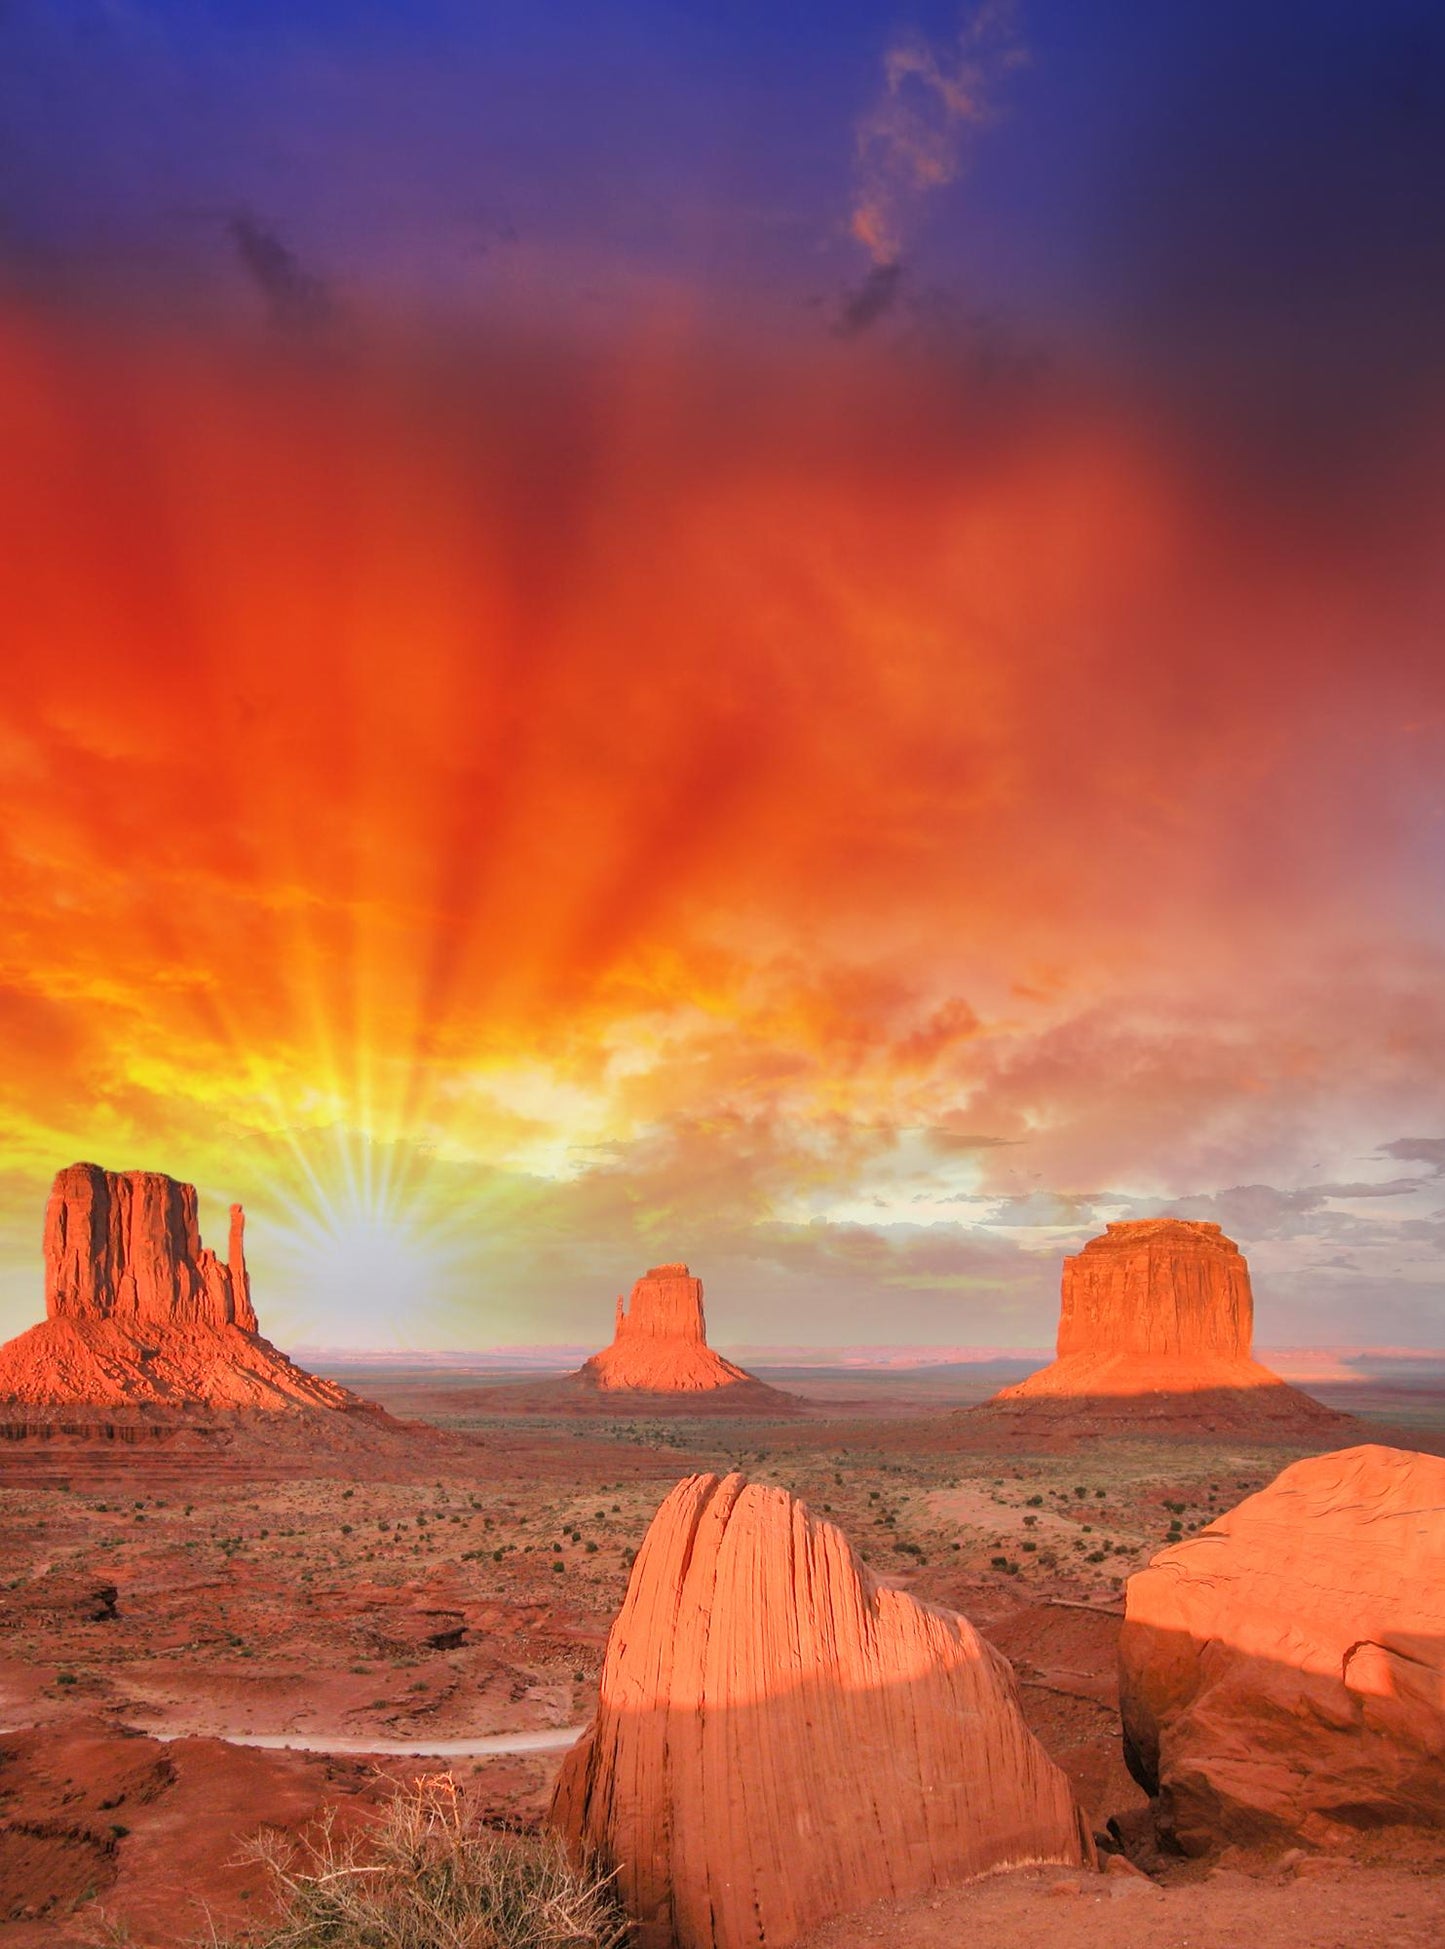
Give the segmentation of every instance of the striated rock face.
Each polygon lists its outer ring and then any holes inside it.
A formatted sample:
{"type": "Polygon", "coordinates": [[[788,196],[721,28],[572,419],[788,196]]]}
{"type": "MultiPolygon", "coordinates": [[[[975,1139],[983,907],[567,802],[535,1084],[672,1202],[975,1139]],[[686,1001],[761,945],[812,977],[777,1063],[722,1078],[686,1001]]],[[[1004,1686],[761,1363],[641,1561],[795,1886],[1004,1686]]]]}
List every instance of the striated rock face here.
{"type": "Polygon", "coordinates": [[[1445,1827],[1445,1459],[1371,1444],[1303,1460],[1189,1541],[1170,1547],[1130,1580],[1120,1645],[1121,1695],[1127,1758],[1141,1784],[1160,1795],[1160,1820],[1187,1853],[1200,1854],[1219,1842],[1291,1836],[1328,1844],[1389,1822],[1445,1827]]]}
{"type": "Polygon", "coordinates": [[[1253,1301],[1247,1264],[1236,1244],[1211,1223],[1163,1218],[1114,1224],[1064,1263],[1057,1360],[974,1412],[1020,1425],[1105,1434],[1144,1423],[1161,1432],[1255,1432],[1287,1436],[1349,1431],[1359,1425],[1288,1385],[1252,1357],[1253,1301]]]}
{"type": "Polygon", "coordinates": [[[0,1348],[0,1401],[38,1406],[81,1402],[107,1406],[155,1401],[229,1407],[264,1406],[354,1407],[361,1404],[347,1389],[304,1372],[258,1334],[244,1254],[244,1216],[240,1205],[232,1206],[227,1260],[223,1261],[199,1240],[196,1188],[154,1172],[112,1173],[83,1162],[58,1173],[44,1218],[46,1321],[0,1348]]]}
{"type": "Polygon", "coordinates": [[[619,1295],[616,1306],[615,1341],[678,1340],[704,1344],[706,1337],[702,1281],[692,1276],[684,1262],[672,1262],[651,1269],[635,1283],[627,1306],[619,1295]]]}
{"type": "Polygon", "coordinates": [[[52,1318],[109,1319],[133,1326],[234,1325],[251,1332],[257,1330],[244,1258],[244,1216],[240,1205],[232,1206],[228,1260],[223,1262],[199,1241],[196,1188],[154,1172],[112,1173],[83,1162],[58,1173],[47,1206],[44,1235],[47,1317],[52,1318]]]}
{"type": "Polygon", "coordinates": [[[1235,1243],[1223,1235],[1218,1224],[1164,1218],[1111,1224],[1106,1232],[1064,1262],[1058,1356],[1130,1353],[1147,1357],[1248,1359],[1252,1347],[1253,1303],[1247,1263],[1235,1243]]]}
{"type": "Polygon", "coordinates": [[[625,1600],[608,1640],[597,1719],[564,1763],[550,1813],[554,1824],[614,1865],[643,1949],[784,1949],[822,1920],[888,1897],[956,1883],[1006,1863],[1093,1861],[1092,1843],[1065,1777],[1031,1737],[1018,1708],[1011,1668],[961,1617],[880,1585],[837,1530],[782,1490],[703,1474],[682,1481],[662,1505],[639,1551],[625,1600]]]}

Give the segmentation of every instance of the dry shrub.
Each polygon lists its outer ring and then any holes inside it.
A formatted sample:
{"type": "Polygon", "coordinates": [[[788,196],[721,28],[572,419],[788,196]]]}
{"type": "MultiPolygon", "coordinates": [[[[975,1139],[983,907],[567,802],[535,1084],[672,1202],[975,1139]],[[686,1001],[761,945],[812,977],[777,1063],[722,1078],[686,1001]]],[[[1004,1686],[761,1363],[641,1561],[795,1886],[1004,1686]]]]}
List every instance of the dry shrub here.
{"type": "Polygon", "coordinates": [[[267,1868],[280,1919],[217,1945],[215,1949],[247,1949],[617,1949],[627,1938],[628,1926],[607,1874],[573,1864],[556,1835],[507,1835],[484,1827],[469,1810],[450,1775],[436,1775],[398,1790],[367,1828],[338,1839],[330,1811],[299,1841],[269,1830],[256,1837],[246,1851],[267,1868]]]}

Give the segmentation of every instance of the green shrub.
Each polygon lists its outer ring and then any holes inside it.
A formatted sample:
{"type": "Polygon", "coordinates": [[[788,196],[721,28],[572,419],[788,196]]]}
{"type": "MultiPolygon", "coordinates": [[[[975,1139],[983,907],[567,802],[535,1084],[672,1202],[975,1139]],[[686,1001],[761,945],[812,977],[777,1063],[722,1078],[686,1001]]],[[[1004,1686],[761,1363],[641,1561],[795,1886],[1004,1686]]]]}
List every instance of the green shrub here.
{"type": "Polygon", "coordinates": [[[216,1949],[411,1949],[619,1949],[629,1930],[608,1876],[570,1861],[559,1837],[506,1835],[486,1828],[467,1806],[450,1775],[429,1776],[398,1790],[368,1826],[338,1839],[330,1812],[298,1842],[272,1829],[262,1830],[245,1852],[266,1867],[278,1919],[223,1942],[211,1937],[216,1949]]]}

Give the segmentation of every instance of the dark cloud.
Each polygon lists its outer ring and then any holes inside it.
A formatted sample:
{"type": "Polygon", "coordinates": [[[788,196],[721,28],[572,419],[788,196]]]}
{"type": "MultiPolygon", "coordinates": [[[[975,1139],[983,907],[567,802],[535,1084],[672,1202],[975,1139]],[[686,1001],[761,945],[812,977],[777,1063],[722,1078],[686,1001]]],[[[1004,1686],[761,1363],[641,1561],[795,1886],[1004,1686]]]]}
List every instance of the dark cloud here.
{"type": "Polygon", "coordinates": [[[1045,379],[1055,364],[1054,356],[1035,331],[1004,311],[978,306],[941,284],[920,285],[910,277],[900,308],[906,316],[906,328],[896,333],[902,345],[933,362],[941,372],[950,372],[973,390],[980,386],[1015,389],[1045,379]]]}
{"type": "Polygon", "coordinates": [[[1398,1139],[1380,1146],[1381,1153],[1399,1161],[1426,1163],[1436,1176],[1445,1174],[1445,1137],[1429,1138],[1410,1137],[1398,1139]]]}
{"type": "Polygon", "coordinates": [[[896,307],[903,287],[904,267],[899,261],[874,264],[862,281],[844,300],[834,327],[836,334],[843,338],[856,337],[868,331],[896,307]]]}
{"type": "Polygon", "coordinates": [[[988,1226],[1007,1228],[1067,1228],[1079,1231],[1102,1230],[1104,1222],[1101,1212],[1121,1202],[1118,1193],[1092,1193],[1072,1194],[1040,1190],[1007,1197],[995,1203],[985,1222],[988,1226]]]}
{"type": "Polygon", "coordinates": [[[480,205],[464,213],[463,221],[467,228],[472,248],[478,256],[486,256],[497,249],[515,246],[520,242],[519,232],[510,217],[480,205]]]}
{"type": "Polygon", "coordinates": [[[1025,1140],[967,1131],[958,1131],[942,1126],[931,1126],[924,1133],[926,1140],[934,1150],[947,1154],[962,1154],[1014,1146],[1025,1140]]]}
{"type": "Polygon", "coordinates": [[[306,269],[277,233],[246,211],[238,211],[228,216],[226,228],[241,265],[269,307],[272,322],[284,332],[312,331],[330,322],[335,310],[324,282],[306,269]]]}
{"type": "Polygon", "coordinates": [[[1360,1225],[1347,1214],[1327,1212],[1330,1201],[1392,1198],[1418,1192],[1425,1180],[1409,1177],[1382,1183],[1324,1183],[1288,1189],[1259,1183],[1164,1200],[1129,1200],[1129,1216],[1139,1218],[1162,1214],[1220,1223],[1227,1233],[1241,1240],[1358,1232],[1360,1225]]]}
{"type": "Polygon", "coordinates": [[[1420,1189],[1424,1181],[1417,1177],[1393,1179],[1382,1183],[1333,1183],[1311,1187],[1321,1199],[1354,1199],[1387,1198],[1408,1195],[1420,1189]]]}

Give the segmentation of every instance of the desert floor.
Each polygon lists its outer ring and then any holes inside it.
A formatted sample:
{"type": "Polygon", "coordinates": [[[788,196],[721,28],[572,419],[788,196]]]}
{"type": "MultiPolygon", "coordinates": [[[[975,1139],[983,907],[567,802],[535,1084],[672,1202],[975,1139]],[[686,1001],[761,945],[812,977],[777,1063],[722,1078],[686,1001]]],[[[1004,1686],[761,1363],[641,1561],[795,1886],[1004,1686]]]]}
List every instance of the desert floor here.
{"type": "MultiPolygon", "coordinates": [[[[635,1550],[659,1501],[683,1473],[734,1468],[791,1489],[838,1522],[880,1576],[967,1614],[1015,1663],[1033,1729],[1072,1778],[1099,1831],[1111,1821],[1153,1876],[1095,1876],[1061,1895],[1058,1872],[1001,1876],[937,1899],[840,1920],[818,1938],[842,1949],[877,1940],[1221,1946],[1249,1939],[1280,1949],[1445,1941],[1445,1885],[1439,1861],[1384,1852],[1367,1861],[1251,1859],[1161,1863],[1138,1846],[1146,1802],[1121,1763],[1115,1711],[1114,1648],[1125,1578],[1167,1539],[1189,1534],[1308,1450],[1223,1443],[1107,1443],[1045,1454],[987,1453],[948,1409],[985,1393],[998,1378],[767,1374],[809,1398],[810,1414],[790,1422],[515,1418],[479,1407],[475,1378],[371,1369],[354,1379],[406,1424],[349,1431],[325,1447],[273,1434],[262,1417],[216,1441],[195,1430],[119,1441],[102,1429],[0,1442],[0,1944],[171,1943],[238,1925],[265,1905],[263,1877],[236,1852],[262,1822],[297,1829],[330,1804],[357,1819],[394,1776],[447,1769],[496,1821],[529,1824],[543,1808],[567,1733],[590,1715],[603,1646],[635,1550]],[[454,1743],[549,1734],[548,1750],[456,1752],[454,1743]],[[235,1738],[293,1739],[307,1751],[234,1745],[235,1738]]],[[[1445,1387],[1331,1386],[1330,1403],[1364,1413],[1379,1438],[1445,1448],[1445,1387]]]]}

